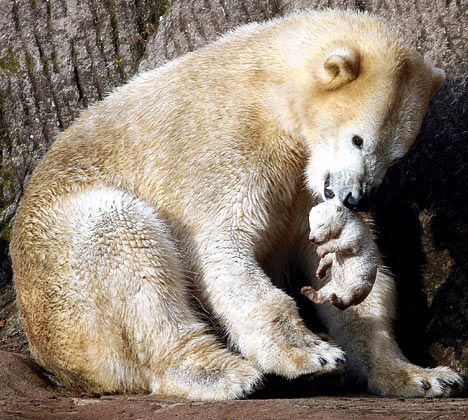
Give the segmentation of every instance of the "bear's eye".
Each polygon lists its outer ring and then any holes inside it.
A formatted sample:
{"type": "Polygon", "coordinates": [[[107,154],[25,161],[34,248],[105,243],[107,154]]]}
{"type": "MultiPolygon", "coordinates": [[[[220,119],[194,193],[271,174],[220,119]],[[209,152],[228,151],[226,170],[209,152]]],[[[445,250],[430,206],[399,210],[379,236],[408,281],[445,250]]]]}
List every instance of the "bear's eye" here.
{"type": "Polygon", "coordinates": [[[359,136],[355,135],[352,139],[353,144],[359,148],[362,148],[363,143],[363,139],[359,136]]]}

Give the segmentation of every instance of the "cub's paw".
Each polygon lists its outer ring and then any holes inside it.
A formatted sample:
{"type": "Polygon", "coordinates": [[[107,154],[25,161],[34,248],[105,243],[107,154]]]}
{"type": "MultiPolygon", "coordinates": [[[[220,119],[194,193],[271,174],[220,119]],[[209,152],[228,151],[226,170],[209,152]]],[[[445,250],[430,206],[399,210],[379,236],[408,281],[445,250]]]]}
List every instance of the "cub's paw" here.
{"type": "Polygon", "coordinates": [[[464,382],[462,377],[455,371],[447,367],[439,367],[432,369],[426,369],[407,363],[403,363],[396,366],[376,369],[369,379],[369,391],[376,394],[387,396],[420,397],[444,397],[453,396],[459,393],[463,390],[464,382]]]}
{"type": "Polygon", "coordinates": [[[310,286],[306,286],[301,288],[301,293],[315,303],[319,303],[317,302],[318,298],[318,294],[316,290],[310,286]]]}
{"type": "Polygon", "coordinates": [[[331,241],[319,246],[316,251],[317,255],[322,259],[329,254],[335,252],[334,248],[330,245],[331,241]]]}
{"type": "Polygon", "coordinates": [[[332,264],[333,260],[330,255],[326,255],[325,257],[321,258],[316,272],[316,277],[321,280],[321,279],[325,278],[328,269],[332,264]]]}

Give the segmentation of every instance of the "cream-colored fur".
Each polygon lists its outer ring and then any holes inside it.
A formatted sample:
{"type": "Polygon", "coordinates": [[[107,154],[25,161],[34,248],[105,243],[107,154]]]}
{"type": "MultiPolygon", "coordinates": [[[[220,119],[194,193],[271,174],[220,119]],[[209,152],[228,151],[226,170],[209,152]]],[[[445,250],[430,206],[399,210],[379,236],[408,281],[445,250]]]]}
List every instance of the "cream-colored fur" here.
{"type": "Polygon", "coordinates": [[[320,373],[342,368],[348,357],[347,371],[367,382],[372,393],[411,396],[449,395],[461,378],[448,368],[424,369],[408,364],[392,337],[391,329],[394,301],[393,280],[379,268],[374,288],[364,302],[343,312],[324,304],[317,311],[338,345],[325,342],[306,328],[292,299],[279,287],[283,264],[294,259],[314,281],[317,259],[307,239],[307,215],[328,179],[340,202],[346,194],[366,194],[379,184],[390,162],[402,156],[414,142],[430,98],[443,81],[443,73],[430,65],[385,24],[368,14],[339,11],[300,13],[263,24],[252,24],[238,29],[205,48],[140,75],[86,111],[57,140],[34,171],[18,211],[10,248],[21,314],[34,358],[64,382],[95,392],[153,392],[161,395],[210,400],[235,398],[250,393],[259,384],[265,372],[293,378],[303,374],[320,373]],[[215,337],[194,302],[198,302],[227,337],[228,348],[215,337]],[[359,149],[350,141],[356,134],[365,142],[359,149]]]}
{"type": "Polygon", "coordinates": [[[317,249],[317,254],[321,259],[316,273],[319,280],[324,278],[328,268],[332,266],[332,274],[327,278],[328,282],[318,291],[310,286],[303,287],[301,292],[308,297],[315,303],[322,304],[328,301],[341,310],[362,302],[369,294],[375,281],[378,266],[381,262],[376,244],[369,226],[360,214],[352,212],[344,207],[335,200],[328,200],[313,207],[309,214],[309,224],[311,232],[309,238],[312,242],[320,245],[317,249]]]}

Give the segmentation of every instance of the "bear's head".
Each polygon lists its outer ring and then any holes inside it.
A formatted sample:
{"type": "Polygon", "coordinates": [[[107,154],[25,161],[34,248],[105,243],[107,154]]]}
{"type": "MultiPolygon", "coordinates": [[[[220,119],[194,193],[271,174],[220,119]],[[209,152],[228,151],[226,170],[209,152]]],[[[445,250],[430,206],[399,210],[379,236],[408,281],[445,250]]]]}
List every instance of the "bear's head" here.
{"type": "Polygon", "coordinates": [[[296,72],[295,88],[297,92],[294,109],[297,126],[309,149],[309,159],[306,174],[309,188],[324,199],[335,197],[347,207],[353,210],[365,210],[372,194],[381,183],[387,169],[405,154],[413,143],[421,126],[430,99],[444,81],[445,73],[431,65],[417,51],[402,40],[395,30],[389,28],[378,19],[365,14],[344,15],[343,21],[335,22],[330,33],[314,39],[315,44],[310,46],[311,54],[307,54],[308,48],[303,46],[303,56],[300,66],[306,66],[308,71],[296,72]]]}

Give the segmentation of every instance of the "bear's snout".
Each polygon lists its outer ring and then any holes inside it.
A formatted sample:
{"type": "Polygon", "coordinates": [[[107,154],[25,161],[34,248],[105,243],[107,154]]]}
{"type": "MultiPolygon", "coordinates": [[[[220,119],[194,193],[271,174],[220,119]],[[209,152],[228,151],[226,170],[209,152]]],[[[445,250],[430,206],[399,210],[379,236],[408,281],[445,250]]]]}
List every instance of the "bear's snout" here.
{"type": "Polygon", "coordinates": [[[375,190],[374,188],[371,192],[367,193],[362,193],[362,191],[356,196],[350,191],[346,196],[343,202],[344,206],[353,211],[360,212],[367,212],[370,210],[371,200],[375,190]]]}
{"type": "Polygon", "coordinates": [[[364,196],[361,192],[358,196],[353,195],[350,191],[346,196],[343,202],[344,206],[353,211],[363,211],[362,207],[365,201],[364,196]]]}
{"type": "Polygon", "coordinates": [[[343,170],[328,175],[324,183],[324,195],[326,200],[336,197],[345,207],[354,212],[368,212],[375,192],[377,189],[374,178],[355,172],[343,170]]]}

